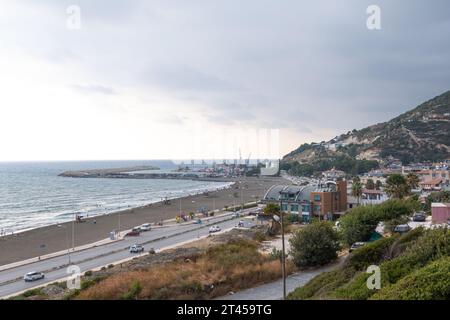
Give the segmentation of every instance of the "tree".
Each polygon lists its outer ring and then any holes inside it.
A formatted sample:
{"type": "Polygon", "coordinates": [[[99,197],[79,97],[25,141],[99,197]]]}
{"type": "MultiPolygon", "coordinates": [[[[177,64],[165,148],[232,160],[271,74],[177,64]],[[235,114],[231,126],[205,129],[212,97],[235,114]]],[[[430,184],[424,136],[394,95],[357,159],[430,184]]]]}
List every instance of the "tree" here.
{"type": "Polygon", "coordinates": [[[375,184],[375,186],[376,190],[380,190],[383,185],[381,181],[379,180],[377,180],[375,184]]]}
{"type": "Polygon", "coordinates": [[[406,181],[410,189],[414,189],[418,188],[419,184],[419,178],[416,174],[412,173],[409,173],[406,177],[406,181]]]}
{"type": "Polygon", "coordinates": [[[280,207],[278,204],[272,203],[268,203],[264,209],[264,215],[272,216],[275,215],[279,215],[280,213],[280,207]]]}
{"type": "Polygon", "coordinates": [[[337,257],[337,252],[340,248],[339,237],[337,233],[329,222],[322,221],[320,222],[316,222],[294,233],[293,237],[289,240],[291,247],[290,253],[292,256],[295,264],[300,267],[318,266],[323,265],[336,259],[337,257]]]}
{"type": "Polygon", "coordinates": [[[417,209],[420,204],[418,202],[411,199],[404,200],[396,199],[391,199],[378,205],[370,205],[358,207],[351,210],[345,215],[339,219],[339,232],[344,243],[348,245],[361,241],[368,241],[372,234],[375,230],[379,222],[383,221],[387,221],[411,215],[417,209]]]}
{"type": "Polygon", "coordinates": [[[401,199],[409,195],[410,195],[411,189],[407,182],[406,178],[403,175],[399,174],[392,174],[387,178],[386,183],[385,190],[388,195],[393,198],[396,198],[401,199]]]}
{"type": "Polygon", "coordinates": [[[360,202],[360,197],[362,196],[362,192],[363,188],[362,184],[360,181],[359,177],[354,179],[353,178],[352,189],[352,196],[356,197],[358,206],[359,206],[360,202]]]}
{"type": "Polygon", "coordinates": [[[366,183],[366,189],[373,190],[375,189],[375,184],[373,180],[374,179],[368,179],[366,183]]]}

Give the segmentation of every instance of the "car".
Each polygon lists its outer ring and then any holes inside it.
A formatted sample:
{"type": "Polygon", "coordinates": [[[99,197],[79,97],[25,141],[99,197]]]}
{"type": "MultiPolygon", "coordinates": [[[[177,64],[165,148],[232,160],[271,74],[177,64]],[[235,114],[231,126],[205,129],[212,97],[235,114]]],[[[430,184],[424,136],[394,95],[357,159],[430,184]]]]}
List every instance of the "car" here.
{"type": "Polygon", "coordinates": [[[144,247],[142,245],[138,244],[133,244],[135,245],[130,246],[129,251],[131,253],[139,253],[144,251],[144,247]]]}
{"type": "Polygon", "coordinates": [[[414,214],[412,218],[413,221],[418,222],[425,222],[427,217],[427,215],[423,212],[418,212],[414,213],[414,214]]]}
{"type": "Polygon", "coordinates": [[[240,217],[241,215],[242,214],[238,211],[239,212],[234,212],[232,215],[233,218],[240,217]]]}
{"type": "Polygon", "coordinates": [[[397,225],[394,229],[393,231],[397,233],[405,233],[411,230],[411,227],[409,225],[405,224],[401,225],[397,225]]]}
{"type": "Polygon", "coordinates": [[[213,233],[221,231],[221,228],[217,225],[213,226],[209,228],[209,233],[213,233]]]}
{"type": "Polygon", "coordinates": [[[356,242],[352,244],[349,250],[349,252],[355,251],[354,250],[359,248],[365,245],[367,243],[363,242],[356,242]]]}
{"type": "Polygon", "coordinates": [[[245,221],[244,220],[240,220],[237,226],[238,227],[245,227],[245,221]]]}
{"type": "Polygon", "coordinates": [[[125,234],[125,237],[132,236],[139,236],[140,234],[140,229],[135,228],[134,227],[131,231],[125,234]]]}
{"type": "Polygon", "coordinates": [[[24,281],[27,282],[32,282],[37,280],[44,279],[45,277],[44,273],[40,272],[33,271],[24,275],[24,281]]]}
{"type": "Polygon", "coordinates": [[[150,231],[151,229],[151,225],[150,223],[146,223],[144,224],[139,227],[141,231],[150,231]]]}

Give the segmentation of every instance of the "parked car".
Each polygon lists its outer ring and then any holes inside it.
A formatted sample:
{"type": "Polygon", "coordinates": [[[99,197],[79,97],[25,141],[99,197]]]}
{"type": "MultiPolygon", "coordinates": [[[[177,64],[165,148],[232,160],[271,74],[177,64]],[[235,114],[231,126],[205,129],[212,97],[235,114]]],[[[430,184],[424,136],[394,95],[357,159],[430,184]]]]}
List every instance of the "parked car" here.
{"type": "Polygon", "coordinates": [[[353,243],[350,248],[349,251],[350,252],[363,246],[367,243],[364,242],[355,242],[357,243],[353,243]]]}
{"type": "Polygon", "coordinates": [[[132,236],[139,236],[140,234],[140,229],[133,228],[131,231],[125,234],[125,237],[132,236]]]}
{"type": "Polygon", "coordinates": [[[405,233],[411,230],[411,227],[409,225],[405,224],[401,225],[397,225],[394,229],[394,232],[401,233],[405,233]]]}
{"type": "Polygon", "coordinates": [[[24,275],[24,281],[27,282],[32,282],[37,280],[44,279],[45,276],[44,273],[40,272],[32,271],[34,272],[30,272],[24,275]]]}
{"type": "Polygon", "coordinates": [[[138,244],[136,244],[132,245],[129,249],[129,252],[132,253],[139,253],[144,251],[144,247],[142,245],[138,244]]]}
{"type": "Polygon", "coordinates": [[[418,212],[414,213],[414,214],[412,218],[413,221],[418,222],[422,222],[426,221],[427,215],[423,212],[418,212]]]}
{"type": "Polygon", "coordinates": [[[221,231],[221,228],[217,225],[213,226],[209,228],[209,233],[213,233],[221,231]]]}
{"type": "Polygon", "coordinates": [[[151,229],[151,225],[150,223],[146,223],[144,224],[139,227],[141,231],[150,231],[151,229]]]}

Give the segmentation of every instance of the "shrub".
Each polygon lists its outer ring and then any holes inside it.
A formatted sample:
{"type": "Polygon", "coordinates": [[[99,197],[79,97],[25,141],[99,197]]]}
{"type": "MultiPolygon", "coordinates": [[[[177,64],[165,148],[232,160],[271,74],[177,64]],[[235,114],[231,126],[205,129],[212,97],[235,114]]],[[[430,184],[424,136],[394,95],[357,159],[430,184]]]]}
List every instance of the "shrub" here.
{"type": "Polygon", "coordinates": [[[357,249],[349,256],[345,264],[352,267],[356,270],[362,270],[366,269],[370,265],[375,264],[379,264],[388,254],[390,247],[394,242],[398,236],[397,235],[392,237],[386,238],[382,238],[357,249]]]}
{"type": "Polygon", "coordinates": [[[80,285],[82,290],[86,289],[92,286],[97,283],[95,280],[91,280],[85,279],[86,280],[82,280],[80,285]]]}
{"type": "Polygon", "coordinates": [[[375,230],[379,222],[398,218],[409,215],[420,205],[415,200],[406,200],[392,199],[394,200],[389,200],[379,205],[375,205],[361,206],[353,209],[340,219],[340,234],[343,242],[349,245],[359,241],[367,241],[375,230]]]}
{"type": "Polygon", "coordinates": [[[123,299],[126,300],[134,300],[138,298],[138,296],[142,290],[142,287],[139,281],[138,282],[137,280],[132,283],[130,288],[129,288],[128,292],[123,295],[123,299]]]}
{"type": "Polygon", "coordinates": [[[338,235],[330,223],[322,221],[309,225],[302,229],[296,232],[290,240],[291,248],[291,255],[296,266],[303,267],[323,265],[337,258],[337,252],[340,248],[338,240],[338,235]]]}
{"type": "Polygon", "coordinates": [[[92,276],[93,272],[90,270],[88,271],[87,271],[83,274],[88,277],[91,276],[92,276]]]}
{"type": "Polygon", "coordinates": [[[376,299],[415,300],[450,300],[450,257],[444,257],[418,270],[398,281],[396,284],[384,287],[377,293],[371,299],[376,299]]]}

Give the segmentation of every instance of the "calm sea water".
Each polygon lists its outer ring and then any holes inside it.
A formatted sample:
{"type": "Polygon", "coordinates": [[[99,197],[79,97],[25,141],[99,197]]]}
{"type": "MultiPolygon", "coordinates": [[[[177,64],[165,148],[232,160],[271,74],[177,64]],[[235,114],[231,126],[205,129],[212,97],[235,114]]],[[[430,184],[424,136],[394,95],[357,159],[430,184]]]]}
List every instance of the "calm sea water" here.
{"type": "Polygon", "coordinates": [[[96,161],[94,162],[39,162],[17,163],[0,163],[0,232],[15,232],[71,220],[73,213],[78,212],[91,216],[105,214],[122,209],[135,207],[158,201],[165,197],[172,198],[226,187],[228,183],[181,180],[131,179],[82,179],[58,177],[59,173],[69,170],[121,167],[143,165],[155,165],[166,171],[170,170],[174,165],[168,161],[96,161]]]}

